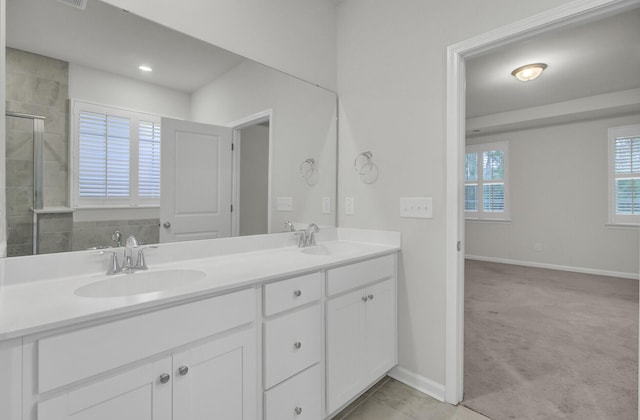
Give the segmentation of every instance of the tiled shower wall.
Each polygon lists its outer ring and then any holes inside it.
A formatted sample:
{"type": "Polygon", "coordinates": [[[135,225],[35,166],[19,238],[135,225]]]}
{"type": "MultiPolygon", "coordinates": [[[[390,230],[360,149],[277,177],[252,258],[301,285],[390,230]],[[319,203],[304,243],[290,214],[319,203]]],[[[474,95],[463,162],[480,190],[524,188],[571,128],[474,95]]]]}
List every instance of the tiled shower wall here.
{"type": "MultiPolygon", "coordinates": [[[[68,63],[58,60],[10,48],[6,48],[6,110],[47,117],[44,124],[44,206],[65,206],[68,202],[68,126],[67,108],[68,88],[68,63]]],[[[32,215],[31,211],[33,195],[33,140],[32,121],[8,117],[6,174],[7,178],[7,222],[9,230],[7,249],[8,256],[30,254],[32,245],[32,215]]],[[[63,231],[64,224],[60,224],[60,251],[69,250],[71,230],[63,231]]]]}
{"type": "MultiPolygon", "coordinates": [[[[6,109],[11,111],[45,116],[44,129],[44,207],[67,206],[69,202],[68,179],[69,135],[68,120],[68,63],[63,61],[11,48],[6,48],[6,82],[7,86],[6,109]]],[[[6,165],[7,221],[8,227],[7,256],[31,255],[33,237],[32,226],[33,174],[33,133],[31,120],[7,117],[6,153],[7,157],[6,165]]],[[[73,222],[73,213],[54,213],[39,215],[38,243],[39,253],[51,253],[85,249],[98,246],[112,246],[111,235],[116,230],[122,231],[123,239],[133,234],[141,243],[157,243],[159,239],[159,219],[149,219],[125,221],[73,222]]]]}

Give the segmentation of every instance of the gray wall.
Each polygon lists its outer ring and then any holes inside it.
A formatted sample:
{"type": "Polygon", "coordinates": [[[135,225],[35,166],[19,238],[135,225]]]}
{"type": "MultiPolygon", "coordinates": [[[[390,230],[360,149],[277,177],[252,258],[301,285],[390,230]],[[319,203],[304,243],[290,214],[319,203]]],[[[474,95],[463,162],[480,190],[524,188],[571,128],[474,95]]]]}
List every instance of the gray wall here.
{"type": "Polygon", "coordinates": [[[269,127],[258,125],[242,129],[241,134],[240,163],[240,193],[239,202],[240,206],[239,231],[239,236],[268,233],[268,204],[269,150],[269,127]]]}
{"type": "Polygon", "coordinates": [[[603,271],[621,275],[637,276],[639,245],[637,228],[608,227],[608,139],[607,128],[640,123],[640,115],[566,124],[480,137],[467,141],[473,144],[497,141],[509,141],[509,151],[511,223],[466,222],[466,254],[478,257],[527,263],[555,265],[580,270],[603,271]],[[534,250],[534,244],[540,244],[541,251],[534,250]]]}

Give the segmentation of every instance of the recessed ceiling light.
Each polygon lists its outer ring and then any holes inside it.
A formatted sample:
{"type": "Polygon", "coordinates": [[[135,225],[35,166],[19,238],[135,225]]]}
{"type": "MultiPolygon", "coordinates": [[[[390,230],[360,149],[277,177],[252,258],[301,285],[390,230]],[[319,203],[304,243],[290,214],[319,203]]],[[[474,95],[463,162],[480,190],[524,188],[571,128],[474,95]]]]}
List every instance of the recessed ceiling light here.
{"type": "Polygon", "coordinates": [[[144,65],[140,65],[139,67],[139,71],[140,70],[144,72],[151,72],[152,70],[152,68],[148,66],[144,65]]]}
{"type": "Polygon", "coordinates": [[[547,65],[543,63],[535,63],[519,67],[512,71],[511,74],[521,81],[530,81],[535,79],[541,75],[543,71],[547,68],[547,65]]]}

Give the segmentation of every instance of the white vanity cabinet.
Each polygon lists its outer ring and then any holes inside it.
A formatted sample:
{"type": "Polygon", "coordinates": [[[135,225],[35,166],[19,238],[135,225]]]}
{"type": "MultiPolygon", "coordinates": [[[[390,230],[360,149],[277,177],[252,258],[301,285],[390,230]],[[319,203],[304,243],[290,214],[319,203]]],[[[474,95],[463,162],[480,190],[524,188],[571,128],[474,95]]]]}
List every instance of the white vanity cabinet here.
{"type": "Polygon", "coordinates": [[[323,335],[322,308],[321,304],[323,271],[264,285],[264,331],[263,336],[264,390],[264,420],[322,420],[322,372],[321,368],[323,335]]]}
{"type": "Polygon", "coordinates": [[[327,413],[332,413],[341,407],[367,388],[397,364],[396,289],[395,255],[386,256],[329,270],[327,274],[327,286],[328,298],[326,306],[326,361],[327,413]]]}
{"type": "Polygon", "coordinates": [[[123,419],[140,420],[181,420],[204,418],[219,418],[243,420],[255,419],[257,415],[257,374],[255,317],[256,291],[253,288],[54,335],[27,339],[23,348],[26,360],[23,380],[28,397],[24,419],[51,420],[73,419],[78,420],[123,419]]]}

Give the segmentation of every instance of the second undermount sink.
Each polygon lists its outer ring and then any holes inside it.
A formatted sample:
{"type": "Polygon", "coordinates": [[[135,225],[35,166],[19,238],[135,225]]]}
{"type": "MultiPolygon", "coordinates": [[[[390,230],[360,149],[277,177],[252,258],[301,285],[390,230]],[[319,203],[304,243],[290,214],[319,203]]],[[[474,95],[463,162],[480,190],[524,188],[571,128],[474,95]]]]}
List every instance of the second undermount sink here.
{"type": "Polygon", "coordinates": [[[132,274],[121,274],[107,277],[102,280],[97,281],[78,288],[74,291],[77,296],[88,297],[117,297],[135,295],[166,290],[181,286],[201,280],[206,277],[206,273],[198,270],[186,269],[174,269],[168,270],[136,272],[132,274]]]}

